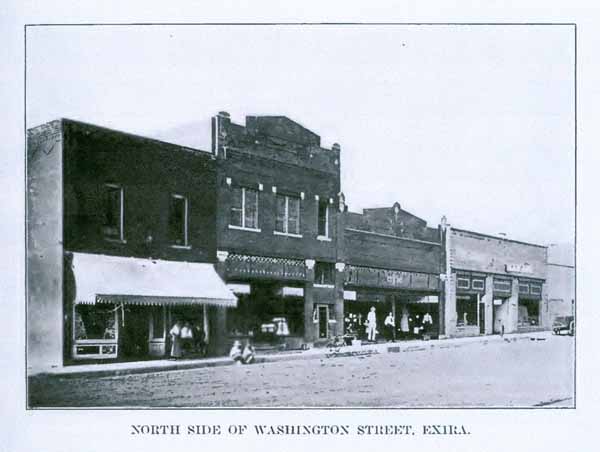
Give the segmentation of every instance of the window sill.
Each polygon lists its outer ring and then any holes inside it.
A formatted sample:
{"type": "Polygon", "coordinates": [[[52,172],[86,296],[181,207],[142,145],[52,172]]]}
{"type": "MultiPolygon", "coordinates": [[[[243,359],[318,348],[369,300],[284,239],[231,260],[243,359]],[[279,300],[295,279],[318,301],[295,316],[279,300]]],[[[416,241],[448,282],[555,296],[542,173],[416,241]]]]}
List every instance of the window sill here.
{"type": "Polygon", "coordinates": [[[331,242],[333,240],[330,237],[326,236],[318,235],[316,240],[323,241],[331,242]]]}
{"type": "Polygon", "coordinates": [[[313,287],[322,288],[328,288],[332,289],[335,288],[334,284],[315,284],[317,283],[313,284],[313,287]]]}
{"type": "Polygon", "coordinates": [[[170,245],[171,248],[176,249],[190,250],[193,248],[189,245],[170,245]]]}
{"type": "Polygon", "coordinates": [[[104,237],[104,240],[111,243],[115,243],[126,244],[127,242],[127,240],[123,239],[118,239],[114,238],[104,237]]]}
{"type": "Polygon", "coordinates": [[[290,237],[296,238],[300,238],[304,237],[300,234],[288,233],[274,230],[273,233],[274,235],[290,237]]]}
{"type": "Polygon", "coordinates": [[[251,232],[257,232],[257,233],[261,232],[261,229],[257,228],[250,228],[232,225],[228,225],[228,228],[234,230],[246,231],[251,232]]]}

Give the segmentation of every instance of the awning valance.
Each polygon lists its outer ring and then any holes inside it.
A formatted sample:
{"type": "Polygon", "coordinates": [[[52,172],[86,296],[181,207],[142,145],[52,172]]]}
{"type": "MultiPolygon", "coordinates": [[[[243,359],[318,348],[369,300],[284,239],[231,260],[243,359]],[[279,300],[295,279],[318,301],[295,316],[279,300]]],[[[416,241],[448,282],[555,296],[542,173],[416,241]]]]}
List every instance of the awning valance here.
{"type": "Polygon", "coordinates": [[[84,304],[107,303],[121,303],[147,305],[157,305],[206,304],[235,307],[238,299],[227,287],[215,270],[212,264],[158,260],[80,253],[73,253],[72,267],[75,278],[76,291],[75,302],[84,304]]]}

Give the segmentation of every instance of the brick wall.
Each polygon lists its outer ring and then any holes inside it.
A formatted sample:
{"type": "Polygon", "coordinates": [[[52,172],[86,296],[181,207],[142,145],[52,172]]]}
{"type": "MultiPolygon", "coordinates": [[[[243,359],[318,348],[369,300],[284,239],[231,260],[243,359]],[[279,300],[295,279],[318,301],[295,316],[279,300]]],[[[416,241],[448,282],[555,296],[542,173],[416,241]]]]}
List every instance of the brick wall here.
{"type": "Polygon", "coordinates": [[[210,154],[73,121],[65,121],[65,161],[64,165],[65,183],[65,249],[75,251],[203,262],[215,261],[216,245],[215,225],[216,221],[216,163],[210,154]],[[126,243],[107,241],[102,234],[102,191],[104,183],[114,183],[122,186],[124,194],[124,236],[126,243]],[[177,249],[172,247],[167,235],[169,205],[172,193],[188,197],[188,241],[191,249],[177,249]]]}

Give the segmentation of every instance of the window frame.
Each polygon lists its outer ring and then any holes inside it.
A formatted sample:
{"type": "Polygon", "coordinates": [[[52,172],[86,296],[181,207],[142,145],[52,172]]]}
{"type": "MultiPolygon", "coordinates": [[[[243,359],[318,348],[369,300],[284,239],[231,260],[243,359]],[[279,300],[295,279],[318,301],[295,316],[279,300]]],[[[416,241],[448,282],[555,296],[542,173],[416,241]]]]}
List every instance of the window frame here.
{"type": "Polygon", "coordinates": [[[300,238],[302,238],[302,234],[300,233],[301,207],[301,197],[285,194],[276,193],[275,198],[275,210],[276,220],[275,224],[274,235],[279,235],[300,238]],[[298,202],[297,228],[296,232],[290,232],[289,229],[290,211],[289,206],[292,199],[298,202]],[[277,219],[279,214],[278,209],[278,199],[282,198],[284,199],[284,209],[283,222],[284,230],[277,230],[277,219]]]}
{"type": "MultiPolygon", "coordinates": [[[[184,224],[183,233],[184,243],[182,244],[171,243],[170,246],[173,248],[190,249],[191,247],[189,244],[189,201],[187,196],[177,193],[171,193],[169,200],[169,224],[171,217],[171,208],[173,199],[182,199],[184,202],[184,216],[183,220],[184,224]]],[[[172,239],[169,237],[169,241],[172,239]]],[[[170,228],[170,224],[168,227],[170,228]]]]}
{"type": "Polygon", "coordinates": [[[261,232],[261,230],[258,226],[259,222],[259,195],[260,191],[249,187],[234,187],[234,190],[241,190],[241,225],[237,225],[231,224],[231,211],[234,209],[232,201],[230,204],[228,226],[229,229],[237,230],[241,230],[255,232],[261,232]],[[247,221],[246,210],[246,194],[248,190],[256,193],[256,217],[255,219],[256,227],[250,227],[246,226],[247,221]]]}
{"type": "Polygon", "coordinates": [[[331,241],[331,238],[329,232],[330,227],[329,222],[329,200],[325,199],[317,198],[317,239],[323,241],[331,241]],[[321,209],[321,203],[325,204],[325,234],[320,234],[320,229],[319,231],[321,221],[321,217],[320,213],[321,209]]]}
{"type": "Polygon", "coordinates": [[[317,261],[315,263],[314,276],[314,280],[313,287],[331,288],[335,287],[335,273],[336,271],[334,263],[323,261],[317,261]],[[321,278],[322,282],[317,280],[319,269],[323,266],[327,266],[331,269],[329,271],[330,281],[325,281],[325,278],[321,278]]]}
{"type": "MultiPolygon", "coordinates": [[[[108,190],[113,189],[119,190],[119,204],[118,237],[109,235],[103,231],[102,234],[105,240],[115,242],[119,242],[126,243],[124,231],[124,188],[121,184],[111,183],[104,183],[103,185],[104,195],[108,195],[108,190]]],[[[102,228],[106,227],[103,223],[102,228]]],[[[105,216],[106,212],[103,213],[105,216]]],[[[105,208],[107,206],[102,206],[105,208]]]]}

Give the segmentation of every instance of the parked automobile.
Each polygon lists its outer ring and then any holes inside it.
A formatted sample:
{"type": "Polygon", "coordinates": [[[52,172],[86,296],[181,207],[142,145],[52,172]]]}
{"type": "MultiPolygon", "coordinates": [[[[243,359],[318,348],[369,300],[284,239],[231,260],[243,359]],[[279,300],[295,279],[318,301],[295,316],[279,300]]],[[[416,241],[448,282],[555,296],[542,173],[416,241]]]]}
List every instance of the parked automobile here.
{"type": "Polygon", "coordinates": [[[575,332],[575,321],[573,316],[562,316],[560,317],[556,317],[553,323],[552,329],[554,334],[562,334],[562,332],[566,332],[570,335],[573,336],[575,332]]]}

